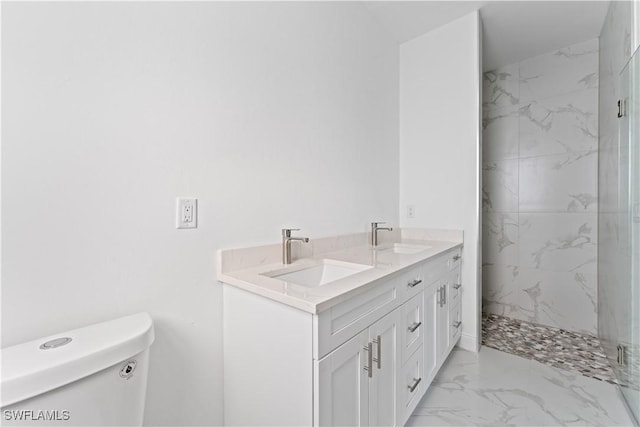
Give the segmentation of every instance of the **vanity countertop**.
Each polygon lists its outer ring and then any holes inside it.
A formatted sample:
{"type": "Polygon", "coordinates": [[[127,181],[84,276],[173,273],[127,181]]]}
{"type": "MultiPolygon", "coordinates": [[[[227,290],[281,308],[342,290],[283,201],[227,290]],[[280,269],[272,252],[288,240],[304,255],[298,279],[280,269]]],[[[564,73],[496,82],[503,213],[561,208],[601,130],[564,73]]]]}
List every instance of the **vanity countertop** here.
{"type": "Polygon", "coordinates": [[[280,262],[270,262],[251,267],[228,271],[221,267],[223,260],[222,251],[218,251],[218,280],[225,283],[299,309],[312,314],[317,314],[376,285],[377,282],[416,264],[437,256],[462,245],[462,239],[456,241],[403,239],[399,243],[406,245],[414,245],[427,246],[428,248],[412,253],[396,253],[390,250],[394,243],[386,243],[374,248],[369,245],[360,245],[298,259],[289,265],[285,265],[280,262]],[[284,274],[319,265],[324,262],[339,266],[343,263],[347,266],[351,264],[365,265],[372,267],[346,277],[315,287],[307,287],[271,276],[284,274]]]}

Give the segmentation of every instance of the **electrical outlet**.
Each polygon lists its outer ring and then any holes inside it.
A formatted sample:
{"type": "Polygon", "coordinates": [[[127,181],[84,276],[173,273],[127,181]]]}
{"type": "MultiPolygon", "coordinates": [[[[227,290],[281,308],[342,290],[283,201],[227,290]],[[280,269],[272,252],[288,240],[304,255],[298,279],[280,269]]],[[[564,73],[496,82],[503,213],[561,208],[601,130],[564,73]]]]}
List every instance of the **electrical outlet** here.
{"type": "Polygon", "coordinates": [[[407,218],[415,218],[415,211],[416,209],[414,205],[408,205],[407,208],[407,218]]]}
{"type": "Polygon", "coordinates": [[[180,229],[197,228],[197,198],[177,198],[177,202],[176,204],[177,208],[176,213],[176,228],[180,229]]]}

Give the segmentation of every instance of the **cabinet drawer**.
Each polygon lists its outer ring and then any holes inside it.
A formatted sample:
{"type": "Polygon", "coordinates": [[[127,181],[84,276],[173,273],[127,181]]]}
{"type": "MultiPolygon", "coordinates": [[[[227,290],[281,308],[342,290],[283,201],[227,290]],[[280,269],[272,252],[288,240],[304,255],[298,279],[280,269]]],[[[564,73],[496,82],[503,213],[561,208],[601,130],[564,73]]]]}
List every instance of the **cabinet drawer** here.
{"type": "Polygon", "coordinates": [[[449,270],[452,270],[459,267],[461,265],[462,253],[462,248],[456,248],[456,249],[452,251],[447,254],[448,258],[447,263],[449,270]]]}
{"type": "Polygon", "coordinates": [[[423,348],[421,345],[419,348],[404,365],[398,379],[398,391],[397,395],[399,400],[397,407],[401,423],[398,425],[404,425],[409,417],[416,407],[428,386],[423,375],[423,348]]]}
{"type": "Polygon", "coordinates": [[[460,297],[462,285],[461,276],[461,270],[459,266],[452,272],[449,280],[450,284],[449,295],[450,295],[449,304],[454,305],[460,301],[460,297]]]}
{"type": "Polygon", "coordinates": [[[449,271],[448,266],[451,257],[449,253],[438,256],[437,258],[430,260],[423,265],[423,279],[426,287],[439,279],[443,276],[449,271]]]}
{"type": "Polygon", "coordinates": [[[460,337],[462,328],[461,313],[460,309],[461,305],[459,302],[458,304],[453,305],[450,309],[449,319],[451,323],[449,329],[450,336],[449,343],[449,347],[455,345],[458,338],[460,337]]]}
{"type": "Polygon", "coordinates": [[[401,307],[401,316],[400,329],[402,349],[401,354],[403,363],[407,361],[412,354],[421,346],[424,340],[424,333],[425,327],[423,295],[421,294],[415,296],[401,307]]]}
{"type": "Polygon", "coordinates": [[[399,279],[399,291],[402,295],[402,299],[406,301],[407,300],[420,293],[424,290],[425,283],[424,276],[425,269],[423,265],[413,268],[407,272],[402,274],[399,279]]]}
{"type": "Polygon", "coordinates": [[[397,307],[401,303],[398,291],[398,277],[394,279],[384,279],[388,281],[375,286],[367,291],[314,316],[315,327],[317,331],[318,346],[314,350],[314,358],[319,359],[369,326],[377,320],[397,307]]]}

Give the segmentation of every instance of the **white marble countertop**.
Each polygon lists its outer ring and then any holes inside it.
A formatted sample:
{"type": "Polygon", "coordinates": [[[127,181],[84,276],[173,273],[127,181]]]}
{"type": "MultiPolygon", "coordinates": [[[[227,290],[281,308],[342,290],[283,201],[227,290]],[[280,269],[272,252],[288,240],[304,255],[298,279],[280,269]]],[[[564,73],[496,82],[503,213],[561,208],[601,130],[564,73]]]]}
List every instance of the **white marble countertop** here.
{"type": "Polygon", "coordinates": [[[388,242],[374,248],[369,245],[353,246],[298,259],[288,266],[278,262],[269,262],[246,268],[230,271],[221,266],[224,251],[219,251],[218,264],[218,280],[225,283],[288,305],[313,314],[319,313],[376,285],[379,280],[386,278],[409,267],[462,245],[462,239],[450,239],[454,241],[407,239],[396,239],[396,243],[427,246],[428,248],[412,254],[400,254],[388,250],[394,243],[388,242]],[[315,287],[307,287],[269,276],[295,271],[311,266],[320,264],[327,259],[332,264],[353,263],[372,267],[344,278],[315,287]]]}

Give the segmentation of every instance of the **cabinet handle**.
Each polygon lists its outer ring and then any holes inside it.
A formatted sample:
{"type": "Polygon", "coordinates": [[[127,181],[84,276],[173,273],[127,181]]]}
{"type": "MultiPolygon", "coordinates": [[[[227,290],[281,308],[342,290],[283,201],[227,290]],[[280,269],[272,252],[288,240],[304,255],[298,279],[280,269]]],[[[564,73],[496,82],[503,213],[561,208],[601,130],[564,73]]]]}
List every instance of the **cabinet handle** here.
{"type": "Polygon", "coordinates": [[[461,288],[462,285],[460,284],[456,284],[452,287],[454,287],[455,290],[456,288],[456,290],[461,288]]]}
{"type": "Polygon", "coordinates": [[[367,359],[367,366],[364,367],[364,370],[368,372],[368,377],[371,378],[373,373],[372,364],[372,350],[373,352],[372,346],[372,342],[369,342],[363,349],[368,352],[367,359]]]}
{"type": "Polygon", "coordinates": [[[381,370],[381,337],[379,334],[376,339],[373,340],[374,344],[375,342],[377,346],[377,358],[373,358],[373,359],[377,364],[377,368],[381,370]]]}
{"type": "Polygon", "coordinates": [[[447,301],[447,286],[445,285],[443,285],[443,306],[446,305],[447,301]]]}
{"type": "Polygon", "coordinates": [[[408,330],[412,333],[421,326],[422,322],[416,322],[418,323],[413,323],[412,325],[408,327],[408,330]]]}
{"type": "Polygon", "coordinates": [[[422,283],[422,281],[421,279],[417,279],[413,281],[408,283],[407,285],[412,288],[422,283]]]}
{"type": "Polygon", "coordinates": [[[410,392],[413,393],[414,391],[420,383],[421,382],[421,378],[414,378],[414,383],[411,385],[409,385],[407,386],[410,392]]]}
{"type": "Polygon", "coordinates": [[[456,328],[460,328],[460,327],[462,323],[461,321],[457,321],[453,323],[453,326],[456,328]]]}
{"type": "Polygon", "coordinates": [[[458,261],[461,257],[460,255],[456,254],[457,255],[453,256],[453,260],[456,261],[458,261]]]}
{"type": "Polygon", "coordinates": [[[438,291],[439,293],[439,307],[443,307],[445,304],[445,295],[446,285],[442,285],[439,289],[438,291]]]}

